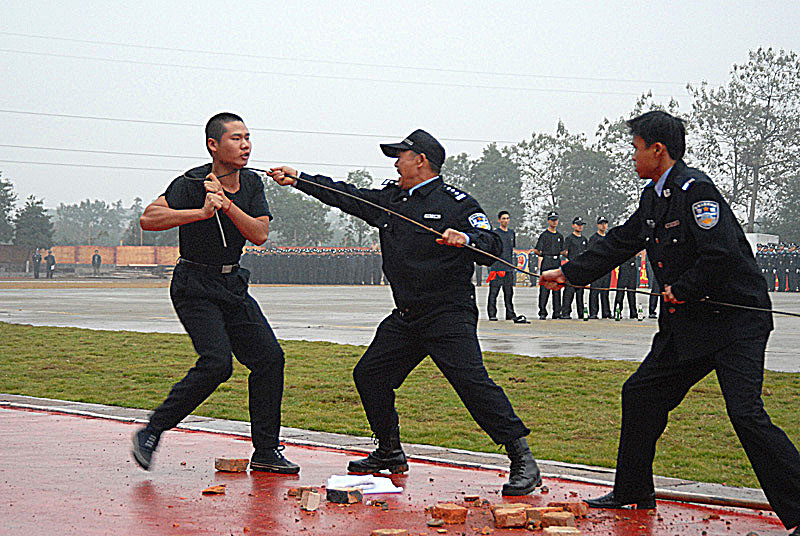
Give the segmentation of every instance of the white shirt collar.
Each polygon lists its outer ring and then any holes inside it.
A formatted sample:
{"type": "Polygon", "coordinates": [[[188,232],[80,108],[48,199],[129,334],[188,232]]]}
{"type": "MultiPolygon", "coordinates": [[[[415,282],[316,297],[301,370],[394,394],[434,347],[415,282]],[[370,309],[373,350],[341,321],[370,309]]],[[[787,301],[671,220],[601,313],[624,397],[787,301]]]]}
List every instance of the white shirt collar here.
{"type": "Polygon", "coordinates": [[[671,170],[674,166],[672,166],[662,174],[662,175],[656,183],[654,188],[658,196],[662,196],[662,193],[666,179],[669,174],[671,170]]]}
{"type": "Polygon", "coordinates": [[[440,177],[438,175],[436,176],[431,178],[414,186],[408,190],[408,194],[409,196],[413,194],[414,190],[418,189],[418,188],[435,180],[440,177]]]}

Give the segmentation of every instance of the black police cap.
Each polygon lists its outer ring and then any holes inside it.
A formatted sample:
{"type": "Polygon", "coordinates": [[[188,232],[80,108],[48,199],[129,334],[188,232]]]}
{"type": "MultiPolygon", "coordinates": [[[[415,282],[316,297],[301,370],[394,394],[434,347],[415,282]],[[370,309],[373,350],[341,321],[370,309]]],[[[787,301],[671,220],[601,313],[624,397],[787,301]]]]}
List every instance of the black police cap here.
{"type": "Polygon", "coordinates": [[[573,219],[572,224],[577,225],[585,225],[585,223],[580,216],[578,216],[573,219]]]}
{"type": "Polygon", "coordinates": [[[554,220],[559,219],[559,214],[555,211],[549,211],[548,214],[547,219],[550,220],[554,220]]]}
{"type": "Polygon", "coordinates": [[[596,223],[598,224],[605,223],[609,223],[607,219],[603,216],[599,216],[596,223]]]}
{"type": "Polygon", "coordinates": [[[410,150],[418,154],[424,154],[431,163],[438,168],[441,168],[445,159],[445,151],[442,145],[429,133],[421,129],[417,129],[399,143],[384,144],[380,144],[381,149],[386,156],[394,158],[398,156],[400,152],[410,150]]]}

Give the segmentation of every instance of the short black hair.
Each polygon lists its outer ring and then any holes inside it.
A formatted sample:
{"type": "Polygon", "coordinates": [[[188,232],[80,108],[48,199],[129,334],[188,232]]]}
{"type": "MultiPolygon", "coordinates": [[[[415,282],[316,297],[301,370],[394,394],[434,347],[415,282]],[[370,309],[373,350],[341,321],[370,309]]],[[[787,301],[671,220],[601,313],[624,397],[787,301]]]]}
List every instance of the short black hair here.
{"type": "Polygon", "coordinates": [[[510,218],[510,214],[509,212],[505,210],[501,210],[500,212],[499,210],[498,217],[497,215],[498,220],[504,215],[509,215],[510,218]]]}
{"type": "Polygon", "coordinates": [[[682,158],[685,153],[685,129],[683,120],[665,112],[656,110],[645,113],[626,122],[632,135],[641,137],[649,148],[653,143],[659,142],[665,145],[671,158],[678,160],[682,158]]]}
{"type": "Polygon", "coordinates": [[[210,138],[220,142],[223,134],[226,132],[225,124],[237,121],[244,122],[240,116],[229,112],[223,112],[215,115],[208,120],[205,127],[205,136],[206,142],[210,138]]]}

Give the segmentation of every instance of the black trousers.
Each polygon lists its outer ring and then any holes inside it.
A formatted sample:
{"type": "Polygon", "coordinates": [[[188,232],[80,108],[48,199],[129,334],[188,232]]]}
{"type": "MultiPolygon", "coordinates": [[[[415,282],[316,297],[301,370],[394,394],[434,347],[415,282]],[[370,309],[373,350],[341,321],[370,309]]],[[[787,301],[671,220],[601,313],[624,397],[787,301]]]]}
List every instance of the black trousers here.
{"type": "Polygon", "coordinates": [[[232,375],[232,354],[250,370],[248,380],[249,408],[253,446],[258,450],[278,446],[284,375],[284,355],[271,328],[256,302],[248,293],[249,272],[242,268],[230,274],[208,274],[179,264],[174,271],[170,291],[172,301],[179,318],[190,337],[199,358],[183,379],[174,385],[163,403],[156,408],[150,419],[149,428],[159,433],[174,427],[194,410],[222,383],[232,375]]]}
{"type": "MultiPolygon", "coordinates": [[[[658,306],[662,299],[662,296],[651,295],[649,298],[649,312],[650,316],[658,314],[658,306]]],[[[662,292],[659,283],[652,275],[650,279],[651,283],[650,291],[653,293],[658,293],[662,292]]]]}
{"type": "Polygon", "coordinates": [[[584,308],[584,289],[567,286],[563,288],[564,293],[560,311],[560,316],[565,319],[571,315],[573,296],[576,302],[577,316],[579,318],[583,318],[584,308]]]}
{"type": "Polygon", "coordinates": [[[590,289],[589,298],[589,311],[590,317],[597,317],[602,306],[602,318],[612,318],[609,295],[610,291],[606,290],[600,290],[597,288],[610,288],[611,275],[610,273],[593,282],[590,289]]]}
{"type": "Polygon", "coordinates": [[[652,493],[654,489],[652,467],[657,441],[666,428],[669,412],[679,405],[690,388],[712,371],[716,372],[731,423],[744,449],[762,488],[775,512],[787,528],[800,524],[800,454],[782,430],[772,423],[763,407],[762,394],[764,355],[768,335],[737,340],[717,352],[694,359],[682,359],[669,343],[661,354],[650,353],[638,369],[625,383],[622,390],[622,424],[614,489],[615,497],[624,502],[635,501],[652,493]]]}
{"type": "Polygon", "coordinates": [[[35,279],[38,279],[39,277],[40,271],[40,267],[39,263],[34,263],[33,266],[33,275],[35,279]]]}
{"type": "Polygon", "coordinates": [[[517,316],[514,310],[513,301],[514,283],[513,279],[516,274],[512,271],[506,271],[505,277],[495,277],[489,284],[489,289],[487,309],[488,316],[491,318],[497,318],[497,298],[502,287],[504,300],[505,316],[505,320],[512,320],[517,316]]]}
{"type": "Polygon", "coordinates": [[[629,317],[632,319],[637,317],[636,293],[632,290],[636,288],[636,282],[632,281],[618,280],[617,285],[617,289],[632,289],[630,290],[617,290],[615,296],[614,307],[615,311],[622,308],[625,297],[626,294],[629,308],[629,317]]]}
{"type": "Polygon", "coordinates": [[[398,427],[399,419],[395,407],[395,392],[415,367],[428,355],[451,384],[473,418],[496,444],[505,444],[531,433],[517,416],[503,390],[491,380],[484,365],[476,331],[478,311],[473,298],[471,302],[445,303],[419,315],[394,311],[380,323],[373,340],[353,371],[353,377],[372,431],[378,438],[385,437],[398,427]]]}

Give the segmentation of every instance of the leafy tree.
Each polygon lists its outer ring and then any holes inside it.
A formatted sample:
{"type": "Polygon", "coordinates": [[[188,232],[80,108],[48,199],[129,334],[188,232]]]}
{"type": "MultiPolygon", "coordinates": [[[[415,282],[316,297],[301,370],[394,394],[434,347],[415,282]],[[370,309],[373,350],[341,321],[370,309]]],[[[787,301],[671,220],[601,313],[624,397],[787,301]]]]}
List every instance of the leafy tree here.
{"type": "MultiPolygon", "coordinates": [[[[362,246],[369,246],[377,240],[378,234],[376,229],[368,224],[363,220],[341,212],[341,219],[344,230],[347,245],[362,246]]],[[[348,172],[347,182],[361,188],[372,188],[374,183],[372,175],[367,170],[356,170],[348,172]]]]}
{"type": "Polygon", "coordinates": [[[55,242],[60,245],[103,245],[108,246],[117,244],[121,233],[122,216],[123,212],[121,201],[108,205],[105,201],[99,200],[91,201],[87,199],[78,204],[68,205],[61,203],[56,210],[54,238],[55,242]]]}
{"type": "Polygon", "coordinates": [[[43,202],[32,195],[27,198],[24,207],[15,213],[14,222],[14,236],[13,241],[14,245],[24,246],[30,248],[50,248],[53,244],[53,226],[50,220],[50,216],[46,213],[43,202]]]}
{"type": "Polygon", "coordinates": [[[0,243],[8,243],[12,240],[14,232],[14,228],[12,223],[13,211],[17,198],[16,194],[13,190],[13,185],[9,179],[2,178],[0,171],[0,243]]]}
{"type": "Polygon", "coordinates": [[[622,222],[635,210],[644,184],[635,171],[632,159],[632,139],[628,128],[626,124],[626,120],[653,110],[665,111],[676,116],[680,116],[678,102],[672,99],[665,105],[659,103],[654,100],[651,91],[639,97],[634,105],[629,117],[621,117],[613,121],[606,118],[598,126],[596,133],[597,142],[593,146],[593,150],[607,154],[611,167],[608,179],[613,183],[615,189],[626,196],[627,202],[620,212],[608,212],[605,216],[612,222],[622,222]]]}
{"type": "Polygon", "coordinates": [[[264,181],[267,198],[270,205],[270,210],[274,217],[270,224],[270,238],[275,245],[286,246],[304,246],[325,245],[329,243],[333,233],[326,218],[330,207],[291,188],[279,186],[270,179],[265,177],[264,181]]]}
{"type": "Polygon", "coordinates": [[[797,157],[800,140],[800,59],[795,52],[760,48],[749,53],[749,59],[745,64],[733,66],[728,83],[714,90],[704,83],[697,87],[687,86],[694,99],[692,120],[699,130],[697,153],[703,167],[716,179],[732,206],[747,209],[747,230],[752,233],[760,206],[772,208],[780,191],[796,178],[800,163],[797,157]]]}

